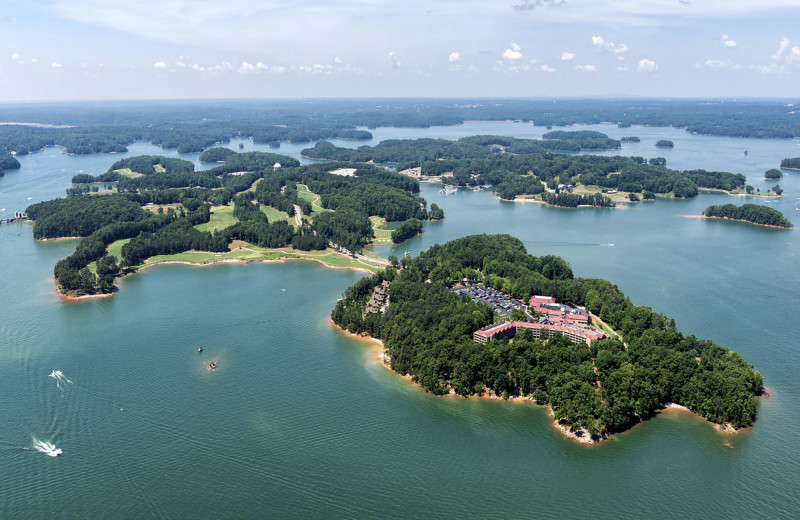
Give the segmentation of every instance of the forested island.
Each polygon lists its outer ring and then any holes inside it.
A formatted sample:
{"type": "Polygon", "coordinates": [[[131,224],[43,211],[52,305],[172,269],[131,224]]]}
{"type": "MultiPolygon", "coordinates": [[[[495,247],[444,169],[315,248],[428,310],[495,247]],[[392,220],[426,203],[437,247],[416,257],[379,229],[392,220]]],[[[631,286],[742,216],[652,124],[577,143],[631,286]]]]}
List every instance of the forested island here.
{"type": "Polygon", "coordinates": [[[740,221],[759,225],[791,229],[793,227],[792,223],[778,210],[763,205],[753,204],[744,204],[740,206],[732,204],[726,204],[722,205],[713,205],[708,207],[704,210],[703,215],[708,218],[719,218],[740,221]]]}
{"type": "Polygon", "coordinates": [[[778,169],[774,168],[767,170],[764,175],[765,179],[772,180],[776,180],[782,178],[783,176],[782,172],[778,169]]]}
{"type": "Polygon", "coordinates": [[[57,263],[54,271],[61,293],[73,296],[108,294],[115,290],[114,279],[141,267],[153,257],[161,255],[176,255],[189,251],[207,252],[202,261],[226,260],[234,250],[252,258],[247,252],[283,249],[283,257],[299,257],[321,259],[313,251],[328,251],[325,255],[336,255],[352,260],[348,265],[373,270],[386,261],[361,254],[375,236],[370,216],[401,223],[397,237],[400,241],[419,232],[422,220],[444,218],[444,212],[434,203],[428,210],[426,201],[419,196],[419,183],[412,178],[369,165],[359,166],[347,177],[330,173],[342,167],[337,162],[302,166],[291,157],[259,152],[229,154],[222,166],[196,173],[191,162],[158,156],[131,157],[114,163],[107,172],[97,177],[78,175],[74,182],[91,182],[95,179],[109,180],[111,174],[118,176],[116,192],[99,195],[74,192],[68,197],[31,205],[26,212],[34,222],[33,238],[84,237],[73,254],[57,263]]]}
{"type": "Polygon", "coordinates": [[[786,169],[795,169],[800,170],[800,157],[796,158],[786,158],[781,161],[780,167],[786,169]]]}
{"type": "Polygon", "coordinates": [[[594,132],[552,132],[559,140],[538,140],[486,135],[468,137],[453,141],[441,139],[386,140],[374,146],[362,146],[355,149],[337,147],[325,140],[300,152],[305,156],[319,159],[396,164],[396,169],[424,180],[433,179],[460,186],[491,186],[501,199],[512,200],[520,196],[533,196],[551,205],[570,207],[585,205],[604,207],[614,206],[615,201],[603,195],[602,190],[617,192],[617,202],[630,200],[630,193],[639,198],[652,199],[651,194],[681,198],[696,197],[699,188],[715,189],[732,192],[745,186],[746,177],[741,174],[701,170],[678,171],[667,168],[665,158],[625,157],[621,156],[569,155],[547,151],[561,147],[558,151],[578,151],[599,142],[608,145],[605,134],[594,132]]]}
{"type": "Polygon", "coordinates": [[[648,419],[668,403],[682,405],[715,424],[737,429],[751,426],[756,418],[755,397],[763,393],[763,377],[739,355],[711,341],[681,334],[673,320],[646,307],[637,307],[614,285],[606,280],[575,278],[567,262],[555,256],[532,257],[519,240],[507,235],[474,235],[432,247],[415,258],[404,257],[398,265],[361,280],[348,288],[331,313],[333,323],[351,332],[382,340],[388,365],[435,395],[453,394],[465,397],[485,395],[526,398],[550,408],[557,424],[575,438],[596,442],[648,419]],[[488,303],[473,303],[468,296],[460,296],[449,289],[463,279],[476,280],[523,301],[534,295],[548,295],[567,305],[582,306],[605,323],[606,338],[578,344],[558,332],[547,339],[535,339],[527,328],[511,339],[494,339],[486,343],[473,342],[473,333],[498,320],[488,303]],[[380,312],[369,306],[377,293],[388,303],[380,312]]]}
{"type": "Polygon", "coordinates": [[[672,148],[674,147],[674,143],[670,140],[658,140],[655,146],[661,148],[672,148]]]}

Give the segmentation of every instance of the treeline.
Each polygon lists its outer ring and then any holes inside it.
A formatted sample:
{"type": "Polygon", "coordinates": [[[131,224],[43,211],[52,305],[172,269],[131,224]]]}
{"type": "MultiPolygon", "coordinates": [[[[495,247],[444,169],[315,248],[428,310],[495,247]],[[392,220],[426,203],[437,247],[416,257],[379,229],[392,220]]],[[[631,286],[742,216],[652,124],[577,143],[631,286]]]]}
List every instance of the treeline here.
{"type": "Polygon", "coordinates": [[[780,167],[790,169],[800,169],[800,157],[798,158],[786,158],[781,161],[780,167]]]}
{"type": "Polygon", "coordinates": [[[139,204],[122,195],[115,194],[101,196],[85,196],[71,197],[42,202],[31,205],[25,210],[30,219],[35,221],[33,235],[35,239],[42,239],[64,237],[85,237],[104,226],[117,222],[124,221],[129,222],[142,220],[148,213],[140,208],[139,204]]]}
{"type": "Polygon", "coordinates": [[[199,155],[199,162],[204,163],[223,162],[231,155],[235,154],[236,152],[228,148],[220,147],[213,148],[209,148],[199,155]]]}
{"type": "Polygon", "coordinates": [[[158,155],[143,155],[122,159],[112,164],[108,171],[111,172],[115,170],[125,169],[129,169],[133,172],[145,175],[153,174],[157,172],[156,166],[160,166],[165,173],[187,173],[194,172],[194,165],[192,162],[176,158],[170,158],[158,155]]]}
{"type": "Polygon", "coordinates": [[[324,128],[301,128],[279,127],[272,127],[270,128],[261,130],[254,132],[252,137],[254,143],[269,143],[285,141],[292,143],[302,143],[334,138],[360,140],[369,140],[373,137],[371,132],[346,128],[336,129],[324,128]]]}
{"type": "Polygon", "coordinates": [[[552,407],[557,422],[575,431],[581,430],[596,438],[627,429],[652,415],[664,402],[680,403],[715,423],[730,422],[737,428],[751,425],[757,416],[754,396],[763,392],[763,378],[742,357],[712,342],[681,334],[670,319],[647,308],[634,306],[615,285],[603,280],[574,278],[566,263],[557,257],[533,257],[527,254],[521,242],[507,235],[467,237],[432,247],[414,259],[404,258],[402,271],[389,269],[348,288],[330,315],[335,323],[355,333],[365,333],[382,340],[389,354],[392,370],[409,375],[426,390],[439,395],[450,392],[465,396],[490,392],[502,397],[525,396],[552,407]],[[518,334],[514,341],[495,340],[483,345],[472,341],[472,332],[497,320],[488,304],[475,304],[447,290],[448,284],[463,277],[483,277],[486,282],[524,300],[533,294],[546,294],[570,305],[584,305],[620,333],[623,341],[608,339],[592,342],[591,346],[573,344],[560,334],[544,341],[533,339],[529,332],[518,334]],[[389,279],[390,304],[384,314],[363,312],[374,287],[389,279]]]}
{"type": "Polygon", "coordinates": [[[782,178],[783,174],[782,173],[779,169],[774,168],[767,170],[764,175],[765,178],[773,180],[782,178]]]}
{"type": "Polygon", "coordinates": [[[591,195],[581,195],[563,192],[557,193],[546,192],[542,194],[542,200],[548,204],[553,206],[569,208],[575,208],[579,206],[610,207],[614,207],[617,205],[609,198],[599,193],[591,195]]]}
{"type": "Polygon", "coordinates": [[[422,233],[422,225],[417,219],[411,219],[401,224],[401,226],[391,232],[391,239],[396,245],[415,236],[422,233]]]}
{"type": "Polygon", "coordinates": [[[754,204],[744,204],[740,206],[732,204],[726,204],[722,205],[714,205],[707,207],[702,214],[707,217],[717,217],[743,221],[756,224],[780,227],[785,228],[793,228],[792,223],[779,211],[773,208],[762,205],[754,204]]]}
{"type": "MultiPolygon", "coordinates": [[[[313,148],[304,150],[302,154],[325,159],[343,159],[359,161],[398,162],[397,170],[419,167],[423,176],[438,176],[452,172],[448,182],[463,186],[496,185],[501,198],[510,199],[518,195],[535,195],[543,192],[542,181],[552,190],[560,184],[582,184],[637,193],[647,192],[673,195],[679,198],[689,198],[698,195],[698,187],[733,190],[744,186],[746,178],[740,174],[699,170],[676,171],[666,168],[666,160],[661,157],[646,159],[642,157],[613,157],[544,153],[537,143],[558,143],[562,141],[536,141],[497,136],[475,136],[453,141],[434,139],[400,140],[385,141],[373,147],[362,146],[355,150],[336,147],[322,140],[313,148]]],[[[578,134],[575,141],[596,139],[595,132],[552,132],[558,136],[578,134]]]]}
{"type": "Polygon", "coordinates": [[[658,140],[655,146],[661,148],[672,148],[674,147],[674,143],[670,140],[658,140]]]}

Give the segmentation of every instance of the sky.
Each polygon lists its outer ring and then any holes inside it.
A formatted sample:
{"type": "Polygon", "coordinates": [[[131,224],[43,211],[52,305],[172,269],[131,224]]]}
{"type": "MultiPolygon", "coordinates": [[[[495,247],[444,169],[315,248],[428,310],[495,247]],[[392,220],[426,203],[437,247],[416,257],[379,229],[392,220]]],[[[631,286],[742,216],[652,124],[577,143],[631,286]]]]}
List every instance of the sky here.
{"type": "Polygon", "coordinates": [[[797,97],[800,71],[800,0],[303,0],[0,0],[0,101],[96,99],[400,97],[592,97],[615,96],[660,97],[797,97]]]}

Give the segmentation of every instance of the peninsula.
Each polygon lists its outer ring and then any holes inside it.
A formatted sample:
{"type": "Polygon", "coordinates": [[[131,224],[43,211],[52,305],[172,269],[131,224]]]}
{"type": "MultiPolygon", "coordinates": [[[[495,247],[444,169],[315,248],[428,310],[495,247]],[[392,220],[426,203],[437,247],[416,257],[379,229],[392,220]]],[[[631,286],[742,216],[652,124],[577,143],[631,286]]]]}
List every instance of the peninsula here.
{"type": "Polygon", "coordinates": [[[61,294],[77,297],[114,293],[116,278],[154,264],[170,262],[200,263],[267,261],[301,259],[317,261],[329,266],[376,271],[390,263],[363,250],[379,233],[386,241],[392,232],[381,228],[386,221],[402,223],[394,235],[398,241],[420,232],[421,220],[442,219],[445,213],[434,203],[429,210],[420,195],[417,180],[373,166],[361,166],[345,177],[331,173],[342,166],[335,163],[300,166],[296,158],[260,152],[233,153],[226,154],[223,165],[196,173],[192,162],[159,156],[135,156],[114,163],[106,173],[96,176],[82,174],[74,177],[67,197],[31,205],[26,212],[34,223],[33,238],[83,237],[73,254],[57,263],[54,272],[61,294]],[[98,182],[113,183],[117,191],[91,192],[86,186],[98,182]]]}
{"type": "Polygon", "coordinates": [[[742,357],[713,342],[679,333],[673,320],[646,307],[635,307],[616,286],[604,280],[575,278],[567,262],[555,256],[532,257],[519,240],[507,235],[473,235],[435,246],[415,258],[403,257],[401,269],[388,268],[349,287],[331,313],[332,322],[344,329],[381,340],[385,349],[384,358],[391,368],[436,395],[482,396],[528,399],[549,407],[559,428],[574,439],[593,444],[648,419],[660,409],[672,405],[682,405],[723,429],[732,430],[752,426],[756,417],[755,397],[763,392],[763,378],[742,357]]]}

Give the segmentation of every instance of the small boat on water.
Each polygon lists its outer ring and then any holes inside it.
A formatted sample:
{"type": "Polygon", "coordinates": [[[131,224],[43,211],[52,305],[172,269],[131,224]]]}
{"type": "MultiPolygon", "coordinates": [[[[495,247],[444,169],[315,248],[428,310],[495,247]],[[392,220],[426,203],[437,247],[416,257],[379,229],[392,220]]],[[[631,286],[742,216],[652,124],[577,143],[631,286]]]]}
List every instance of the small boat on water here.
{"type": "Polygon", "coordinates": [[[200,346],[197,350],[198,353],[201,353],[203,350],[202,346],[201,348],[200,346]]]}
{"type": "Polygon", "coordinates": [[[212,373],[217,366],[217,362],[215,361],[211,361],[208,366],[208,371],[212,373]]]}

